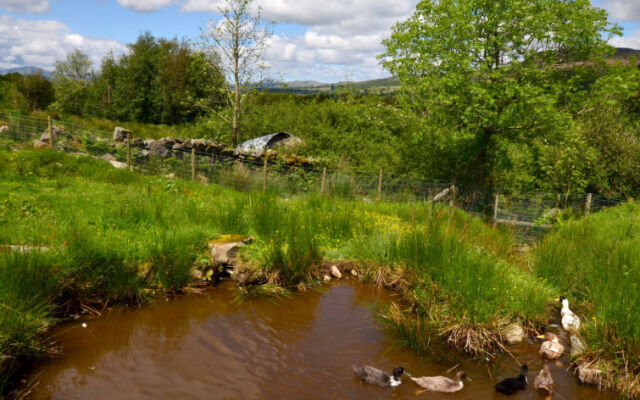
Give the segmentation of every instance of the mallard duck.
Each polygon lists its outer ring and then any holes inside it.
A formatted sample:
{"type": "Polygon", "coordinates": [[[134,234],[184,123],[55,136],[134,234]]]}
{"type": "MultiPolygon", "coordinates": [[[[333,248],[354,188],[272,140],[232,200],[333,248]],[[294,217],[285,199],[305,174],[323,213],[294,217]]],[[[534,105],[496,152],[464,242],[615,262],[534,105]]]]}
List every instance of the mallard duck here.
{"type": "Polygon", "coordinates": [[[507,378],[498,383],[495,387],[498,392],[510,395],[518,391],[526,389],[527,381],[528,366],[526,364],[522,366],[521,371],[518,377],[507,378]]]}
{"type": "Polygon", "coordinates": [[[562,303],[561,318],[562,325],[565,330],[571,332],[577,332],[580,326],[580,322],[579,317],[570,310],[568,300],[564,297],[560,297],[559,300],[562,303]]]}
{"type": "Polygon", "coordinates": [[[463,379],[469,379],[466,373],[461,371],[456,374],[456,378],[455,380],[442,376],[410,378],[421,387],[429,391],[451,393],[461,390],[464,386],[463,379]]]}
{"type": "Polygon", "coordinates": [[[402,375],[412,376],[408,372],[404,371],[404,368],[400,366],[394,368],[392,376],[376,368],[369,366],[352,366],[355,375],[364,382],[369,384],[373,384],[384,387],[398,387],[402,382],[402,375]]]}
{"type": "Polygon", "coordinates": [[[548,362],[544,362],[543,368],[540,372],[536,377],[534,381],[534,389],[543,394],[549,396],[553,393],[554,386],[554,382],[551,374],[549,370],[548,362]]]}
{"type": "Polygon", "coordinates": [[[555,360],[559,358],[563,353],[565,349],[563,345],[560,342],[558,337],[552,333],[548,332],[543,335],[537,337],[540,339],[547,339],[542,344],[540,348],[540,355],[544,358],[551,360],[555,360]]]}

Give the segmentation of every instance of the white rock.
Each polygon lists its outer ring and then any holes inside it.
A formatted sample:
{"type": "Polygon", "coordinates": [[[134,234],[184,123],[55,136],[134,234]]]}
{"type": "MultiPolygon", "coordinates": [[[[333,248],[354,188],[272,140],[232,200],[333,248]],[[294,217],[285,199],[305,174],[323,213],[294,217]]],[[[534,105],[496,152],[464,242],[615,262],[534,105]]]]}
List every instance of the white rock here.
{"type": "Polygon", "coordinates": [[[354,269],[351,270],[351,275],[355,277],[359,276],[358,275],[357,271],[354,269]]]}
{"type": "Polygon", "coordinates": [[[520,324],[515,323],[508,326],[503,333],[503,336],[506,342],[511,345],[521,343],[524,339],[525,334],[524,330],[520,324]]]}
{"type": "Polygon", "coordinates": [[[122,162],[117,161],[113,160],[115,161],[109,161],[109,162],[114,168],[121,169],[125,169],[127,168],[127,164],[122,162]]]}
{"type": "Polygon", "coordinates": [[[82,328],[87,328],[87,324],[86,323],[82,323],[81,327],[82,325],[82,328]]]}
{"type": "Polygon", "coordinates": [[[600,385],[602,378],[602,373],[599,369],[586,367],[583,364],[578,367],[578,378],[581,383],[585,384],[600,385]]]}
{"type": "Polygon", "coordinates": [[[331,281],[331,277],[328,275],[326,273],[323,277],[323,280],[326,281],[331,281]]]}
{"type": "Polygon", "coordinates": [[[342,274],[338,268],[336,267],[338,266],[333,265],[331,268],[331,275],[338,279],[340,279],[342,278],[342,274]]]}
{"type": "Polygon", "coordinates": [[[570,339],[571,343],[571,347],[570,354],[571,357],[576,357],[581,354],[585,352],[585,346],[581,339],[577,336],[575,335],[571,335],[570,339]]]}

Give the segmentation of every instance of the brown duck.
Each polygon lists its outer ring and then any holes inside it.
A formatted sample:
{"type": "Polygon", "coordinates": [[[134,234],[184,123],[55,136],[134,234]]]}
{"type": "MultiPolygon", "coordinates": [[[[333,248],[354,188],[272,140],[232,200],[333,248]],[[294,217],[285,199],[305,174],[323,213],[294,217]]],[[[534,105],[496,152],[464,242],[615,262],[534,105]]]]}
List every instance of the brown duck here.
{"type": "Polygon", "coordinates": [[[548,363],[545,361],[543,368],[537,376],[534,381],[534,389],[540,393],[547,396],[551,396],[553,392],[554,388],[554,382],[551,374],[549,368],[548,363]]]}
{"type": "Polygon", "coordinates": [[[426,391],[450,393],[456,392],[464,388],[463,380],[465,379],[470,380],[465,372],[460,371],[456,375],[455,380],[443,376],[410,378],[426,391]]]}
{"type": "Polygon", "coordinates": [[[557,360],[563,353],[565,349],[563,345],[560,342],[559,338],[553,333],[548,332],[543,335],[537,337],[540,339],[546,339],[542,344],[540,348],[540,355],[544,358],[550,360],[557,360]]]}

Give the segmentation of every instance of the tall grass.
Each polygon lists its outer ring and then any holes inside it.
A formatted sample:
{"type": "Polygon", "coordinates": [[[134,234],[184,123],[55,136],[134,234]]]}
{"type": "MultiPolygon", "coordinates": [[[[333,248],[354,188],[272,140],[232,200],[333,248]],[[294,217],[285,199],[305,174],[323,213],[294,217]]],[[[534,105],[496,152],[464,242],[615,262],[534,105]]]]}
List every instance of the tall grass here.
{"type": "Polygon", "coordinates": [[[590,347],[597,352],[604,351],[610,359],[625,360],[640,374],[640,276],[640,205],[629,203],[599,213],[580,220],[563,224],[540,245],[533,254],[536,275],[548,280],[570,299],[582,318],[583,332],[590,347]]]}

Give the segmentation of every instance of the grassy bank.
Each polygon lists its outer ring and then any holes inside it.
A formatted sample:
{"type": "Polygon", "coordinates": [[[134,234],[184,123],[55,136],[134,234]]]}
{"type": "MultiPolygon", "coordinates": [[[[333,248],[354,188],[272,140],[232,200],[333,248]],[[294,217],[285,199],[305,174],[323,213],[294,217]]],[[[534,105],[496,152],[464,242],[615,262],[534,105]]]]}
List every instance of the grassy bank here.
{"type": "Polygon", "coordinates": [[[474,352],[499,349],[502,331],[511,323],[536,324],[546,319],[555,291],[520,265],[513,256],[513,239],[507,231],[499,231],[462,212],[424,203],[363,202],[310,195],[285,198],[145,175],[113,169],[104,161],[52,152],[27,150],[16,152],[0,150],[0,245],[18,245],[47,250],[24,252],[3,251],[0,257],[0,306],[4,308],[0,321],[1,385],[6,389],[12,373],[24,359],[43,354],[47,350],[46,331],[58,320],[83,310],[95,313],[109,305],[119,303],[142,304],[159,291],[177,292],[191,286],[193,268],[207,264],[207,242],[222,234],[254,235],[256,241],[243,252],[244,266],[252,275],[250,282],[276,284],[293,290],[320,281],[322,260],[358,260],[359,276],[400,291],[406,309],[394,316],[392,308],[387,317],[401,340],[419,350],[427,350],[427,342],[436,339],[451,340],[462,349],[474,352]]]}
{"type": "Polygon", "coordinates": [[[582,356],[583,360],[600,362],[603,370],[609,369],[611,373],[607,380],[609,384],[636,396],[640,395],[639,377],[640,373],[640,297],[638,293],[640,282],[640,205],[629,203],[561,226],[540,245],[533,254],[535,274],[545,278],[567,296],[577,302],[574,307],[582,318],[581,332],[588,346],[588,352],[582,356]]]}

